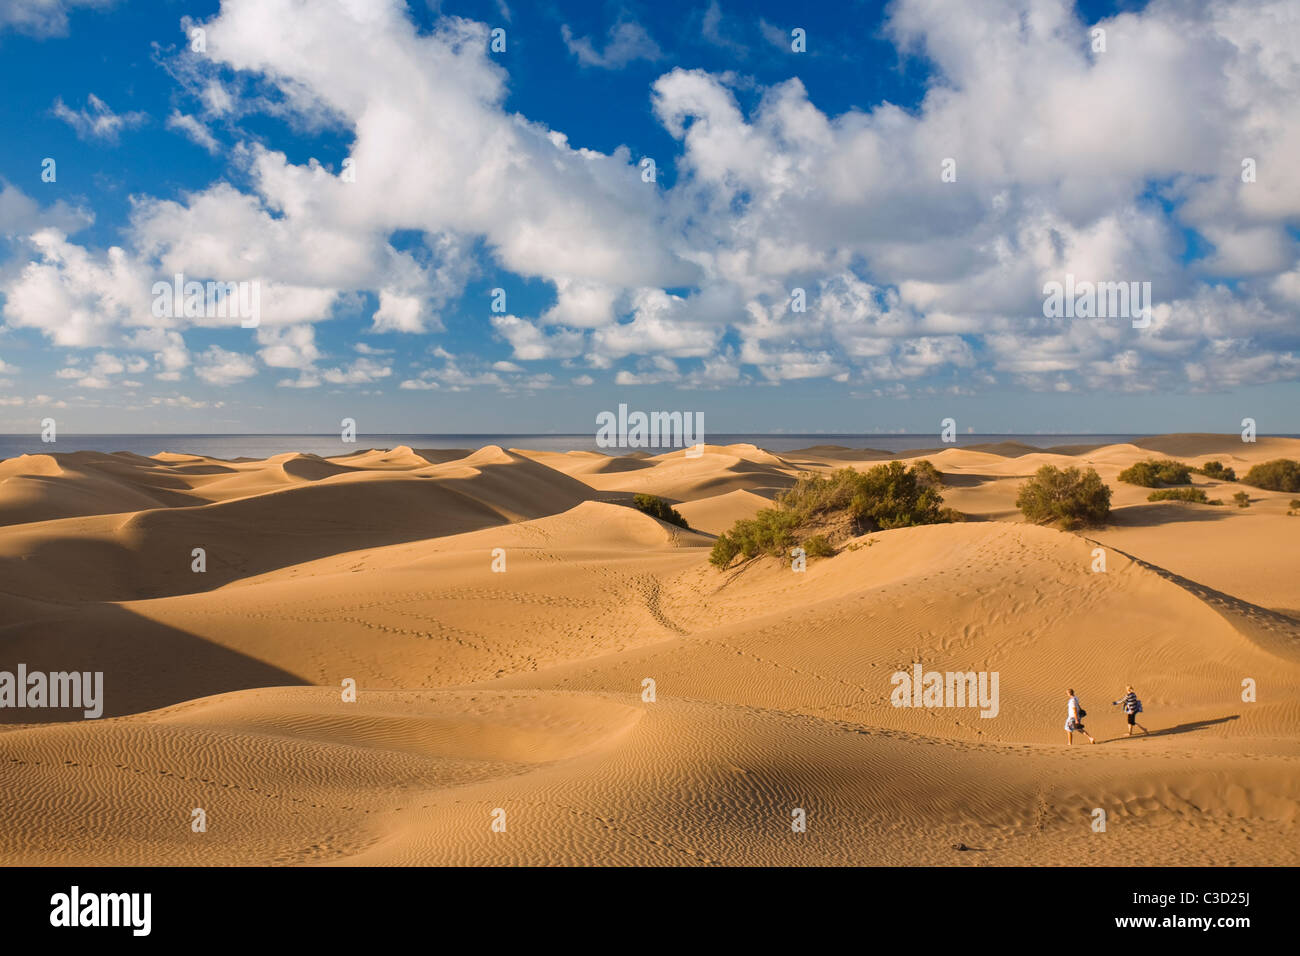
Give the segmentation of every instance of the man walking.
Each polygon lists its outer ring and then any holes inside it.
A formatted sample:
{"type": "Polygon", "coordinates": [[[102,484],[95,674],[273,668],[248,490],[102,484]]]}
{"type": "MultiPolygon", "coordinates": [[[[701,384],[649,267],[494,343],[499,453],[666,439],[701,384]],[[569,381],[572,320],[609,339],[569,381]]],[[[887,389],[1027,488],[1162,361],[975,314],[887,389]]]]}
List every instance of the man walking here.
{"type": "Polygon", "coordinates": [[[1067,694],[1067,720],[1065,726],[1067,737],[1067,744],[1072,746],[1072,736],[1075,731],[1082,733],[1092,744],[1096,744],[1095,738],[1088,734],[1081,719],[1087,714],[1081,707],[1073,689],[1068,689],[1067,694]]]}

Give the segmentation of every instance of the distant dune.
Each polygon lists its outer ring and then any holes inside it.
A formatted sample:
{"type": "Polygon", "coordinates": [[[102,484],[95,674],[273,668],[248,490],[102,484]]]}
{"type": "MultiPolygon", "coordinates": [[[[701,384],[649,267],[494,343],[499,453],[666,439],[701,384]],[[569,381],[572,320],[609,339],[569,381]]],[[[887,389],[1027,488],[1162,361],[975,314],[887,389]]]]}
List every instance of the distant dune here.
{"type": "MultiPolygon", "coordinates": [[[[473,450],[372,449],[330,458],[294,453],[230,461],[187,454],[41,454],[0,461],[0,671],[103,671],[105,718],[84,721],[71,711],[0,708],[0,860],[12,864],[607,864],[1296,865],[1300,847],[1300,517],[1288,515],[1290,495],[1251,489],[1249,509],[1147,501],[1149,490],[1117,482],[1118,471],[1145,457],[1216,458],[1244,473],[1254,461],[1300,456],[1300,440],[1173,434],[1130,444],[1043,449],[1012,443],[894,454],[829,445],[776,454],[745,444],[626,457],[489,447],[473,450]],[[973,521],[870,533],[801,573],[769,557],[719,572],[707,560],[715,536],[767,506],[804,473],[872,465],[926,456],[945,474],[944,500],[973,521]],[[1043,464],[1093,466],[1113,490],[1111,523],[1075,534],[1024,524],[1014,504],[1019,486],[1043,464]],[[893,707],[891,675],[923,670],[999,673],[997,716],[966,707],[893,707]],[[1098,745],[1064,746],[1065,688],[1078,690],[1098,745]],[[692,530],[661,522],[629,506],[637,491],[670,499],[692,530]],[[1114,699],[1135,685],[1151,735],[1128,738],[1114,699]],[[189,830],[194,807],[206,809],[207,833],[189,830]],[[1091,831],[1093,809],[1106,809],[1106,834],[1091,831]],[[791,830],[796,809],[807,817],[806,833],[791,830]]],[[[1194,484],[1227,501],[1240,486],[1194,476],[1194,484]]]]}

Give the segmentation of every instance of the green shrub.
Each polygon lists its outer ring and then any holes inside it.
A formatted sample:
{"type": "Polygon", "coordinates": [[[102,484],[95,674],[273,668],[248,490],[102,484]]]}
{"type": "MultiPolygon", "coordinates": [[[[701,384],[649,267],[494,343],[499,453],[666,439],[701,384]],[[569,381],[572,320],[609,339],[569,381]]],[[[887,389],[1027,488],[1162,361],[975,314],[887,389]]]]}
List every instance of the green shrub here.
{"type": "Polygon", "coordinates": [[[710,563],[724,569],[740,552],[740,547],[738,542],[728,534],[724,533],[715,542],[710,555],[710,563]]]}
{"type": "Polygon", "coordinates": [[[1124,482],[1141,486],[1154,488],[1163,485],[1175,485],[1190,483],[1191,468],[1187,465],[1170,459],[1149,459],[1136,463],[1119,473],[1118,479],[1124,482]]]}
{"type": "Polygon", "coordinates": [[[1111,491],[1101,480],[1096,471],[1090,468],[1084,472],[1074,466],[1063,470],[1044,464],[1019,490],[1016,503],[1027,520],[1038,524],[1058,522],[1066,529],[1092,524],[1103,524],[1109,514],[1111,491]]]}
{"type": "Polygon", "coordinates": [[[661,498],[653,495],[639,493],[634,496],[633,502],[635,507],[642,512],[665,522],[690,530],[686,519],[674,508],[661,498]]]}
{"type": "Polygon", "coordinates": [[[939,489],[944,485],[942,474],[929,460],[920,460],[911,465],[911,470],[916,476],[918,483],[923,487],[939,489]]]}
{"type": "Polygon", "coordinates": [[[900,462],[895,461],[873,467],[864,473],[850,468],[839,469],[827,477],[806,474],[775,500],[782,511],[796,513],[806,519],[842,513],[854,523],[858,533],[941,522],[942,498],[933,482],[932,475],[938,473],[928,461],[917,463],[909,469],[900,462]]]}
{"type": "Polygon", "coordinates": [[[824,534],[811,535],[802,544],[807,557],[830,557],[835,555],[836,551],[824,534]]]}
{"type": "Polygon", "coordinates": [[[1231,482],[1236,481],[1236,475],[1233,468],[1225,466],[1218,460],[1207,461],[1201,468],[1192,469],[1196,472],[1212,479],[1231,482]]]}
{"type": "Polygon", "coordinates": [[[1160,501],[1167,500],[1182,501],[1205,504],[1222,503],[1218,500],[1209,501],[1205,492],[1201,489],[1187,487],[1155,490],[1149,494],[1148,501],[1160,501]]]}
{"type": "Polygon", "coordinates": [[[1250,503],[1250,498],[1248,493],[1244,492],[1239,492],[1233,495],[1233,500],[1237,503],[1238,507],[1243,508],[1249,507],[1250,503]]]}
{"type": "Polygon", "coordinates": [[[776,497],[776,508],[762,509],[754,518],[739,520],[715,542],[709,561],[725,569],[738,555],[748,560],[760,554],[782,557],[801,539],[808,556],[828,556],[835,553],[835,542],[872,531],[946,522],[956,513],[942,507],[939,473],[929,461],[917,462],[909,468],[895,460],[861,473],[851,468],[839,469],[828,476],[802,475],[791,488],[776,497]]]}
{"type": "Polygon", "coordinates": [[[848,467],[834,472],[827,478],[812,474],[803,474],[792,487],[778,495],[775,500],[781,508],[810,516],[840,511],[848,508],[858,488],[858,473],[848,467]]]}
{"type": "Polygon", "coordinates": [[[1276,459],[1253,466],[1242,480],[1247,484],[1266,490],[1289,492],[1300,492],[1300,461],[1285,459],[1276,459]]]}
{"type": "Polygon", "coordinates": [[[785,555],[797,540],[795,532],[801,522],[798,513],[776,509],[762,509],[753,519],[742,519],[736,522],[731,529],[720,536],[713,549],[710,559],[715,565],[725,568],[737,554],[750,559],[762,553],[778,556],[785,555]]]}

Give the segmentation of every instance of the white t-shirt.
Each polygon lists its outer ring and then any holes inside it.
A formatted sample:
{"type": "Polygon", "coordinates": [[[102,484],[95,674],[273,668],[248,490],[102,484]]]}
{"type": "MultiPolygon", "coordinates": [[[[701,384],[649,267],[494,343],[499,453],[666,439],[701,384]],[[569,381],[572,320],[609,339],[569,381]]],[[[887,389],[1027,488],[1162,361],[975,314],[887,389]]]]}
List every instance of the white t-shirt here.
{"type": "Polygon", "coordinates": [[[1078,719],[1078,711],[1079,705],[1077,696],[1071,696],[1067,702],[1067,720],[1064,728],[1068,731],[1072,730],[1072,723],[1078,719]]]}

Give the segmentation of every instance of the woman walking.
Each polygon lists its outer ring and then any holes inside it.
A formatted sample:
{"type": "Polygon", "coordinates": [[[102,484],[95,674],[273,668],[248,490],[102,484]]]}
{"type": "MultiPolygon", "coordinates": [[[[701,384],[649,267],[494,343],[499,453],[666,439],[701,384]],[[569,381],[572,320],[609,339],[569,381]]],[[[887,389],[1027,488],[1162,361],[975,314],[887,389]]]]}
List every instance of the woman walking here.
{"type": "Polygon", "coordinates": [[[1083,734],[1092,744],[1096,744],[1096,740],[1086,732],[1082,719],[1087,714],[1081,707],[1073,689],[1068,689],[1067,694],[1067,720],[1065,726],[1065,731],[1067,735],[1067,744],[1072,744],[1072,734],[1077,731],[1083,734]]]}
{"type": "Polygon", "coordinates": [[[1127,685],[1125,695],[1121,700],[1112,702],[1113,705],[1122,705],[1122,709],[1127,718],[1128,730],[1128,736],[1132,735],[1135,724],[1145,734],[1150,734],[1146,727],[1136,723],[1136,715],[1142,712],[1142,705],[1136,694],[1132,685],[1127,685]]]}

